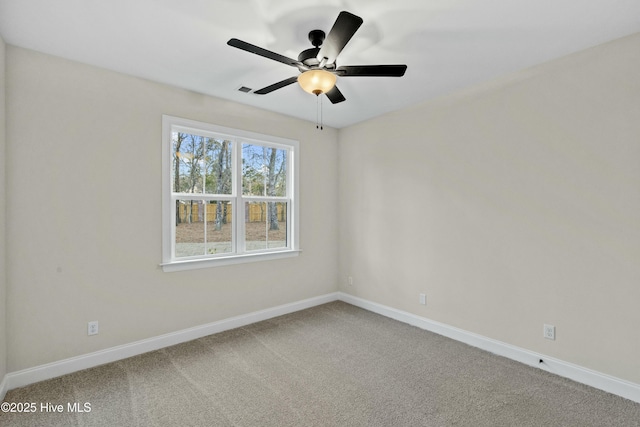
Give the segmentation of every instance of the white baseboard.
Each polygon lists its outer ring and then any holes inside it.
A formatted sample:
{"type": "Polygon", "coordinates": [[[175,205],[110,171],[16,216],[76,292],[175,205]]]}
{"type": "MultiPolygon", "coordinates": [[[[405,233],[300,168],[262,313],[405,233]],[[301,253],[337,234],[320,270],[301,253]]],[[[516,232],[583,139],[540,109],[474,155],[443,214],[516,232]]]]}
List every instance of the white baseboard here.
{"type": "Polygon", "coordinates": [[[334,301],[339,300],[381,315],[430,331],[490,352],[558,375],[625,398],[640,403],[640,385],[508,344],[403,311],[340,292],[337,292],[275,307],[143,340],[7,374],[0,383],[0,401],[8,390],[130,357],[257,322],[334,301]]]}
{"type": "Polygon", "coordinates": [[[2,380],[0,383],[0,402],[2,402],[8,390],[8,383],[7,378],[5,375],[2,379],[2,380]]]}
{"type": "Polygon", "coordinates": [[[345,302],[378,314],[430,331],[484,350],[555,374],[575,381],[625,398],[640,403],[640,385],[595,371],[521,348],[441,323],[344,293],[338,292],[338,299],[345,302]]]}
{"type": "Polygon", "coordinates": [[[191,328],[103,350],[10,373],[5,376],[0,390],[5,392],[0,395],[3,399],[6,391],[56,377],[123,359],[214,334],[305,309],[333,301],[338,299],[338,293],[332,293],[254,312],[191,328]]]}

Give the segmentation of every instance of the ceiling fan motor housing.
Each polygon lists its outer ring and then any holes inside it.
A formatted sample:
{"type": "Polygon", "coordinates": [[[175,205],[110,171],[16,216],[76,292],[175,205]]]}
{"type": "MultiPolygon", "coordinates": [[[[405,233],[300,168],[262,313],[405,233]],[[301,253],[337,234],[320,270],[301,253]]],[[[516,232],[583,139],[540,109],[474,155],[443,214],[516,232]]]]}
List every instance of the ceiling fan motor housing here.
{"type": "Polygon", "coordinates": [[[320,50],[319,46],[314,48],[307,49],[301,52],[298,56],[298,60],[308,67],[312,68],[318,66],[319,62],[317,58],[318,53],[320,50]]]}
{"type": "MultiPolygon", "coordinates": [[[[309,32],[308,37],[314,48],[307,49],[301,52],[298,57],[298,61],[302,62],[306,66],[310,68],[319,68],[320,62],[317,58],[320,50],[320,46],[322,45],[324,41],[326,36],[324,31],[320,30],[313,30],[309,32]]],[[[335,68],[335,64],[331,64],[325,68],[335,68]]]]}

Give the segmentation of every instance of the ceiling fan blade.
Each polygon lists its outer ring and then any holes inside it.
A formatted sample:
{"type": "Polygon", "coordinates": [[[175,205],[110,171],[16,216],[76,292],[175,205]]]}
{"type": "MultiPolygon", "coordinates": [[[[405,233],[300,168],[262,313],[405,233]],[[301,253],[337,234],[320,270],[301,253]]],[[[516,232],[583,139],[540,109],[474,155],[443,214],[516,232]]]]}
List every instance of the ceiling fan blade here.
{"type": "Polygon", "coordinates": [[[326,57],[326,64],[333,64],[339,54],[362,24],[363,22],[362,18],[345,11],[341,11],[333,26],[326,37],[317,56],[318,61],[322,62],[326,57]]]}
{"type": "Polygon", "coordinates": [[[294,76],[289,78],[273,84],[258,90],[254,91],[255,94],[262,95],[267,94],[271,92],[289,85],[296,82],[297,80],[297,76],[294,76]]]}
{"type": "Polygon", "coordinates": [[[236,48],[283,63],[290,66],[299,67],[304,66],[301,62],[293,59],[268,50],[243,41],[235,38],[231,38],[227,43],[229,45],[236,48]]]}
{"type": "Polygon", "coordinates": [[[358,76],[369,77],[400,77],[404,75],[407,68],[407,65],[358,65],[354,66],[344,66],[338,67],[335,71],[336,74],[342,77],[358,76]]]}
{"type": "Polygon", "coordinates": [[[327,98],[331,101],[332,105],[333,104],[339,103],[345,101],[346,99],[337,87],[338,86],[334,86],[330,91],[326,93],[327,98]]]}

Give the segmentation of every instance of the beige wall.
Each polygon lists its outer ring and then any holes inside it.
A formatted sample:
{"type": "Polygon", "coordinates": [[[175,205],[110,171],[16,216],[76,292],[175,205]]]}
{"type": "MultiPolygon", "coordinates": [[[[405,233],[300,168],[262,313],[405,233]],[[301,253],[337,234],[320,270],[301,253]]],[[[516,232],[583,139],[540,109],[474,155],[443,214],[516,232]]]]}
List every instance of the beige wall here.
{"type": "MultiPolygon", "coordinates": [[[[468,91],[341,130],[316,132],[313,125],[299,120],[10,46],[6,47],[6,155],[7,343],[2,337],[4,316],[0,316],[0,374],[14,371],[326,293],[340,290],[640,384],[637,302],[640,298],[640,215],[640,168],[640,89],[635,71],[640,67],[640,35],[634,35],[468,91]],[[160,126],[162,113],[301,140],[301,256],[292,259],[175,273],[160,271],[160,126]],[[542,323],[557,325],[557,341],[542,339],[542,323]],[[87,337],[86,321],[100,320],[100,335],[87,337]],[[419,292],[427,292],[428,306],[418,305],[419,292]],[[351,274],[354,286],[345,282],[351,274]]],[[[6,284],[0,280],[0,304],[6,284]]]]}
{"type": "Polygon", "coordinates": [[[333,213],[337,203],[337,130],[327,129],[319,133],[311,123],[80,64],[7,45],[7,156],[8,325],[8,372],[18,370],[199,325],[336,291],[337,277],[337,217],[333,213]],[[164,274],[158,266],[161,260],[161,114],[170,115],[298,140],[301,148],[301,256],[288,259],[164,274]],[[87,321],[100,321],[100,334],[87,337],[87,321]]]}
{"type": "Polygon", "coordinates": [[[5,249],[6,245],[5,232],[5,185],[5,151],[6,147],[5,130],[5,43],[0,36],[0,383],[7,372],[6,365],[6,357],[7,353],[6,340],[6,288],[5,249]]]}
{"type": "Polygon", "coordinates": [[[342,291],[640,384],[639,302],[640,298],[640,122],[640,33],[526,71],[468,91],[385,116],[342,130],[339,135],[340,211],[339,277],[342,291]],[[543,323],[556,325],[557,341],[546,340],[542,337],[543,323]],[[426,292],[428,305],[418,305],[418,293],[426,292]],[[353,276],[353,286],[348,286],[347,276],[353,276]]]}

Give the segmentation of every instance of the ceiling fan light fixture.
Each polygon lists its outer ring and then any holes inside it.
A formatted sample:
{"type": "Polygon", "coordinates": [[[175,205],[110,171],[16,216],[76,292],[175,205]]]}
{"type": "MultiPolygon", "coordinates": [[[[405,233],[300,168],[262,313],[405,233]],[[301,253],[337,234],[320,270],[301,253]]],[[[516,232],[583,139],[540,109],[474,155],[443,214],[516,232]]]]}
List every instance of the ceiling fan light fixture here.
{"type": "Polygon", "coordinates": [[[318,95],[329,92],[335,85],[337,78],[333,73],[320,69],[308,70],[299,75],[297,80],[302,89],[309,93],[318,95]]]}

